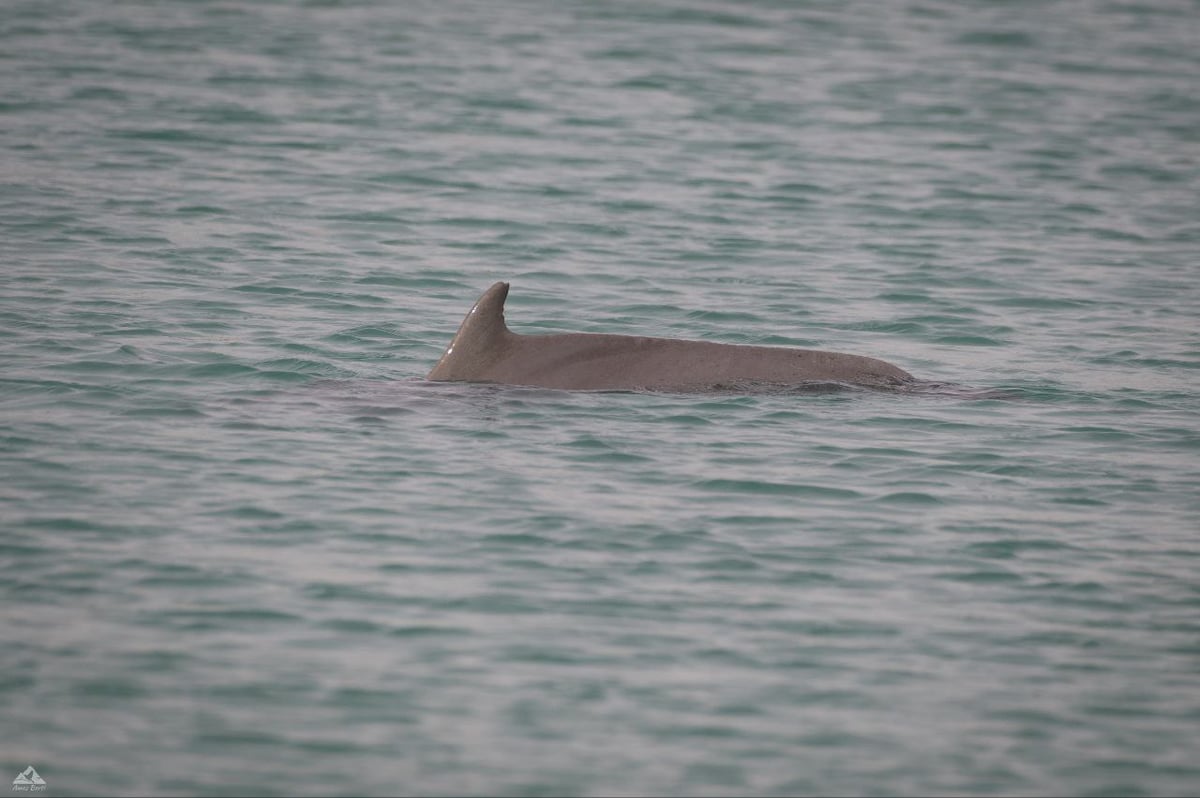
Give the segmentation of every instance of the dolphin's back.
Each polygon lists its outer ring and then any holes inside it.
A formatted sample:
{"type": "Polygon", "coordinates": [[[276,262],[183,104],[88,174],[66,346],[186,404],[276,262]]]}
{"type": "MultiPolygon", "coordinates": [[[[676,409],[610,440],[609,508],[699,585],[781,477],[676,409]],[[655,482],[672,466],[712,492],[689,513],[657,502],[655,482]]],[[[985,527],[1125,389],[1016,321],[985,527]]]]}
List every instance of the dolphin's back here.
{"type": "Polygon", "coordinates": [[[811,381],[884,384],[913,379],[907,372],[875,358],[814,350],[725,344],[712,342],[629,336],[585,334],[519,336],[502,360],[493,363],[487,371],[486,381],[580,390],[632,390],[637,389],[682,390],[709,389],[719,385],[747,383],[792,384],[811,381]]]}
{"type": "Polygon", "coordinates": [[[835,382],[886,387],[914,379],[910,374],[886,362],[870,357],[804,349],[739,345],[648,337],[575,333],[525,336],[511,333],[504,322],[503,309],[509,286],[498,282],[485,293],[467,315],[443,357],[429,375],[428,379],[487,382],[576,390],[702,390],[749,383],[794,384],[809,382],[835,382]]]}

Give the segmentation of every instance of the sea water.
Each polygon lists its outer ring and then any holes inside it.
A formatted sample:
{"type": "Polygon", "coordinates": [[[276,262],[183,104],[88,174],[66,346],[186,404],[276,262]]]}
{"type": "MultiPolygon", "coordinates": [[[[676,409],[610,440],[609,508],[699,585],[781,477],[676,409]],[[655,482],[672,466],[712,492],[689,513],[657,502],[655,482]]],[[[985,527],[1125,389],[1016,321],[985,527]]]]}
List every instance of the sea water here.
{"type": "Polygon", "coordinates": [[[307,795],[324,794],[1190,794],[1200,783],[1200,7],[1190,0],[1013,2],[371,1],[308,2],[9,0],[0,9],[0,759],[3,780],[35,767],[47,794],[307,795]],[[513,283],[507,318],[516,332],[597,332],[820,348],[875,356],[958,390],[907,395],[846,389],[697,395],[573,392],[423,382],[474,299],[496,279],[513,283]]]}

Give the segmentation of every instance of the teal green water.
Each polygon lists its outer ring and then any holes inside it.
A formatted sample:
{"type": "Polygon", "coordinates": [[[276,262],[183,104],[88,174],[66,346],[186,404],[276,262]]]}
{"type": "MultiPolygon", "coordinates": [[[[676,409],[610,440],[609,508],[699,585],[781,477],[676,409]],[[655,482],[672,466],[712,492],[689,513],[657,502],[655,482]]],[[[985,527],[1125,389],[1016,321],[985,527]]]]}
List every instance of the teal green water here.
{"type": "Polygon", "coordinates": [[[1200,12],[1197,2],[459,2],[109,2],[13,0],[0,11],[0,534],[0,779],[34,765],[51,795],[730,794],[1190,795],[1200,786],[1200,12]],[[513,282],[508,318],[518,332],[591,331],[822,348],[877,356],[930,380],[1004,394],[817,392],[693,395],[565,392],[423,382],[473,300],[499,279],[513,282]]]}

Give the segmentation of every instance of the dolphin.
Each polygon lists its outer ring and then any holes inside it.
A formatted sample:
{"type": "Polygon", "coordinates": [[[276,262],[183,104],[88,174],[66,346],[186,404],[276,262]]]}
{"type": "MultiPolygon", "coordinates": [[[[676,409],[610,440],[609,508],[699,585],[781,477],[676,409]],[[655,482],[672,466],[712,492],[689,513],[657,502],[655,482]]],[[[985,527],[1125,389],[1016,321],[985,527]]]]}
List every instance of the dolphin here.
{"type": "Polygon", "coordinates": [[[689,392],[744,389],[755,386],[790,386],[808,383],[834,383],[883,389],[903,387],[916,381],[908,372],[888,363],[871,357],[814,350],[608,334],[573,333],[526,335],[511,332],[504,321],[504,306],[510,287],[505,281],[493,284],[471,308],[439,362],[428,374],[427,380],[481,382],[571,390],[611,390],[689,392]]]}

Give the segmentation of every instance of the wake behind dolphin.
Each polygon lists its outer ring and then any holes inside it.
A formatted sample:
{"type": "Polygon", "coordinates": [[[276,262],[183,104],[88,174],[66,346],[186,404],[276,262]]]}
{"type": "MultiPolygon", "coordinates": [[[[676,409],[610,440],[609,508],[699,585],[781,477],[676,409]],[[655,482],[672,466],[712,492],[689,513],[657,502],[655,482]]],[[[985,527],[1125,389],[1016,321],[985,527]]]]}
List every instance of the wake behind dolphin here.
{"type": "Polygon", "coordinates": [[[882,360],[856,355],[795,348],[742,345],[636,336],[581,333],[522,335],[509,331],[503,312],[510,284],[498,281],[482,295],[466,316],[440,361],[428,374],[428,380],[481,382],[572,390],[636,390],[686,392],[730,391],[755,386],[796,386],[825,383],[880,389],[901,389],[918,383],[911,374],[882,360]]]}

